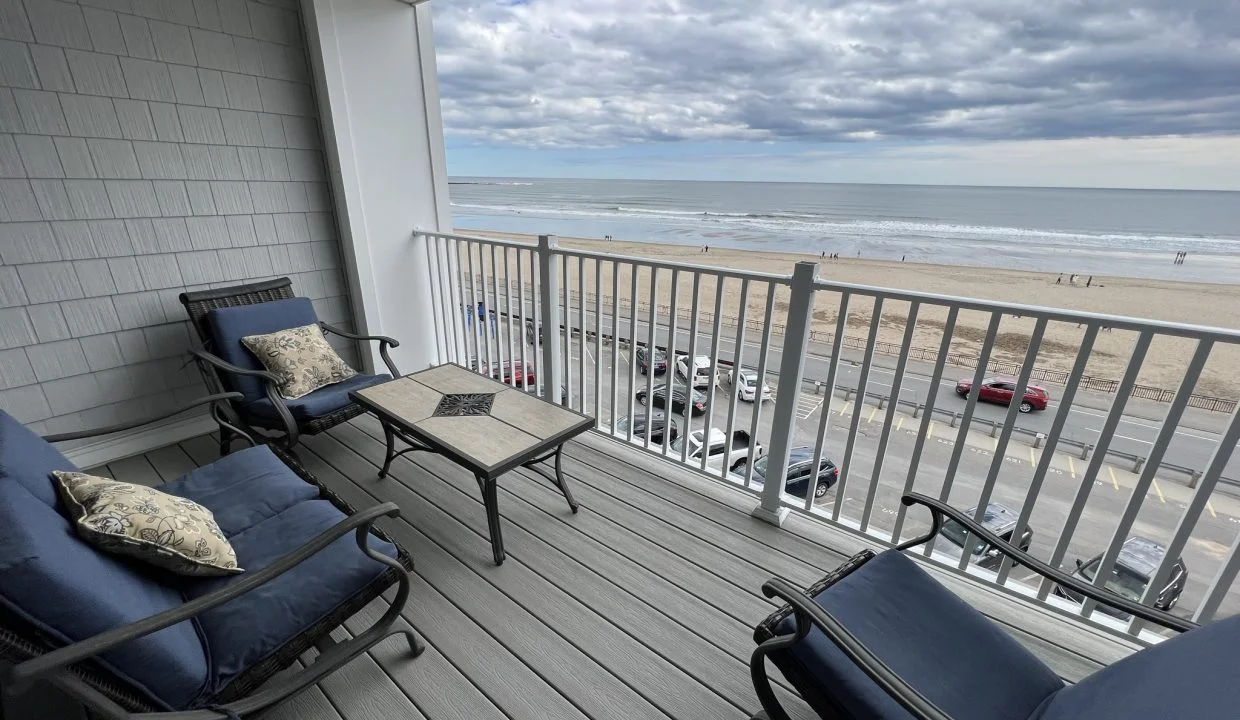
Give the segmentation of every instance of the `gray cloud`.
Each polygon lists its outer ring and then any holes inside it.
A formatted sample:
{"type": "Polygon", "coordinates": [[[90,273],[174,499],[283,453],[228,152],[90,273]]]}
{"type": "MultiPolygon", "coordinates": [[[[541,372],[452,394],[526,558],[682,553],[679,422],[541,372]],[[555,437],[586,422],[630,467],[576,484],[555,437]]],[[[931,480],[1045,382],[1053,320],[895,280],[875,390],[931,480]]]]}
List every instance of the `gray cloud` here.
{"type": "Polygon", "coordinates": [[[450,135],[468,142],[533,147],[593,147],[667,141],[838,141],[878,139],[993,140],[1231,134],[1240,129],[1240,8],[1238,0],[838,0],[531,0],[517,3],[435,0],[434,15],[445,124],[450,135]]]}

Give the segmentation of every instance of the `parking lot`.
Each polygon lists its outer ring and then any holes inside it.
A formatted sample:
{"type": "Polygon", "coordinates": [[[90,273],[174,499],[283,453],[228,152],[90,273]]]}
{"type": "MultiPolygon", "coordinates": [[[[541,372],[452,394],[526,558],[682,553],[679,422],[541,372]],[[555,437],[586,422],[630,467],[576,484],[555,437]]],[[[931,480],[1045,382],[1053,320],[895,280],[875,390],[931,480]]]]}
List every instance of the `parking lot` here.
{"type": "MultiPolygon", "coordinates": [[[[797,394],[793,446],[815,446],[824,408],[829,410],[824,453],[838,464],[848,464],[842,498],[837,487],[815,504],[814,512],[831,513],[838,502],[841,520],[856,525],[861,519],[871,485],[876,485],[868,531],[889,539],[894,524],[921,420],[911,417],[911,408],[901,406],[894,414],[879,478],[874,478],[875,458],[888,413],[871,398],[859,404],[855,396],[846,401],[839,392],[830,398],[807,385],[797,394]],[[843,457],[852,423],[857,427],[852,457],[843,457]]],[[[572,336],[564,383],[572,406],[598,418],[600,429],[607,430],[615,419],[645,410],[631,398],[647,385],[647,377],[636,370],[629,349],[572,336]]],[[[947,501],[960,508],[974,507],[991,469],[998,440],[989,436],[989,425],[962,434],[944,420],[932,420],[914,478],[913,490],[937,496],[942,490],[955,446],[962,446],[958,467],[952,479],[947,501]]],[[[1240,500],[1225,492],[1215,492],[1182,555],[1190,576],[1175,613],[1188,616],[1200,601],[1240,529],[1240,500]]],[[[1137,476],[1127,468],[1107,461],[1094,481],[1083,515],[1074,532],[1062,565],[1071,570],[1075,559],[1087,560],[1102,552],[1111,540],[1118,518],[1129,501],[1137,476]]],[[[1071,452],[1056,452],[1040,493],[1036,496],[1030,522],[1034,532],[1030,553],[1047,561],[1089,464],[1071,452]]],[[[1131,532],[1165,544],[1175,530],[1192,491],[1179,476],[1165,477],[1157,474],[1131,532]]],[[[1025,503],[1027,490],[1042,453],[1019,435],[1010,441],[999,468],[991,500],[1018,511],[1025,503]]],[[[727,430],[733,388],[722,382],[714,389],[708,415],[690,418],[675,416],[681,431],[713,427],[727,430]]],[[[772,402],[756,405],[738,400],[733,415],[733,428],[756,429],[756,441],[769,448],[772,402]]],[[[926,515],[911,512],[901,535],[907,538],[929,526],[926,515]]],[[[1220,616],[1240,612],[1240,594],[1233,589],[1219,610],[1220,616]]],[[[1036,586],[1033,574],[1016,569],[1012,579],[1036,586]]],[[[507,329],[499,327],[496,337],[507,358],[507,329]]],[[[514,332],[513,353],[519,359],[524,336],[514,332]]],[[[533,366],[538,348],[526,344],[526,360],[533,366]]],[[[776,397],[787,390],[768,379],[776,397]]],[[[665,381],[668,376],[658,376],[655,385],[665,381]]]]}

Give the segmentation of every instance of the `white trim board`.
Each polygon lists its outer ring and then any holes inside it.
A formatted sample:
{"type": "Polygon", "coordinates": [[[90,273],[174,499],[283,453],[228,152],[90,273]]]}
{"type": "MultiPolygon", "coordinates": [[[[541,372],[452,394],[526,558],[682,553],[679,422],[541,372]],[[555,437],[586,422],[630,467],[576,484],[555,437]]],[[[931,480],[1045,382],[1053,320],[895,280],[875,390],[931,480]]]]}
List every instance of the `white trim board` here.
{"type": "Polygon", "coordinates": [[[63,454],[79,468],[94,468],[127,457],[140,454],[213,432],[218,428],[215,422],[210,416],[197,415],[192,417],[160,424],[155,427],[144,427],[114,434],[63,450],[63,454]]]}

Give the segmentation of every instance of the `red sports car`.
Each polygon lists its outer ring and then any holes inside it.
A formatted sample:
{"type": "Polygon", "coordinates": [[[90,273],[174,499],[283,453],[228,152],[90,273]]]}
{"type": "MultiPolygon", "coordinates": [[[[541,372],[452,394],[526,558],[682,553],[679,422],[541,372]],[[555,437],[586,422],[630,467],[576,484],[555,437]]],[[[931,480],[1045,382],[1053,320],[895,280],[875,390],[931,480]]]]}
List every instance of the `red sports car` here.
{"type": "MultiPolygon", "coordinates": [[[[996,376],[984,380],[981,385],[978,400],[1006,405],[1010,405],[1014,397],[1017,382],[1016,378],[1004,376],[996,376]]],[[[1020,413],[1027,413],[1036,410],[1045,410],[1050,400],[1049,394],[1042,386],[1028,385],[1019,407],[1020,413]]],[[[972,379],[962,379],[956,383],[956,393],[963,398],[967,397],[972,385],[972,379]]]]}

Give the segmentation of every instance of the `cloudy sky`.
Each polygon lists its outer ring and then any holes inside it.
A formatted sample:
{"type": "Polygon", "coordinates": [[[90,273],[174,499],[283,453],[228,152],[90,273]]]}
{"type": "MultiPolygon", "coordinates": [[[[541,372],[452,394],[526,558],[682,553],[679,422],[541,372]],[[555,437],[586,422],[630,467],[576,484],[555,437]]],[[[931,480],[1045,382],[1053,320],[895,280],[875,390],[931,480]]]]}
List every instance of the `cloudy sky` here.
{"type": "Polygon", "coordinates": [[[1207,188],[1240,190],[1240,0],[542,0],[437,0],[432,4],[450,173],[476,175],[1207,188]]]}

